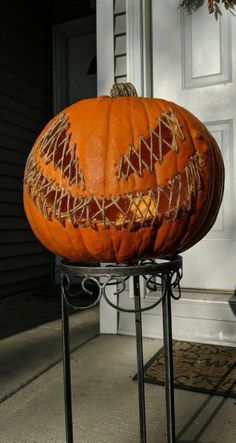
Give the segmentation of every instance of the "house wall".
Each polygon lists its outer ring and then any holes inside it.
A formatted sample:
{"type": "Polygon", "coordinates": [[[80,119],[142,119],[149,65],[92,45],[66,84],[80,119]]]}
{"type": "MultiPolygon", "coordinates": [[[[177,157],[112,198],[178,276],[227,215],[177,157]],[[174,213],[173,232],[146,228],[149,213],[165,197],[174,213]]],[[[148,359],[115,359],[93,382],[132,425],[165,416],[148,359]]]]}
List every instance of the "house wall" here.
{"type": "Polygon", "coordinates": [[[114,79],[116,83],[123,82],[127,82],[127,65],[126,42],[126,4],[125,0],[115,0],[114,5],[114,79]]]}
{"type": "MultiPolygon", "coordinates": [[[[38,3],[33,0],[26,0],[20,3],[16,0],[10,0],[1,4],[0,19],[1,47],[0,52],[0,160],[1,164],[0,187],[0,260],[0,297],[11,295],[41,286],[50,282],[51,276],[51,255],[37,240],[33,234],[25,216],[22,201],[22,185],[25,162],[32,146],[37,136],[51,115],[52,99],[51,76],[49,67],[51,38],[50,31],[51,25],[90,15],[95,13],[96,2],[85,0],[68,0],[66,7],[64,3],[60,0],[50,2],[44,1],[38,3]]],[[[114,75],[115,81],[126,81],[126,41],[125,0],[115,0],[114,5],[114,44],[115,48],[114,59],[115,70],[114,75]]]]}
{"type": "Polygon", "coordinates": [[[49,71],[48,67],[50,38],[49,31],[47,3],[43,1],[25,0],[21,2],[14,0],[10,0],[1,3],[0,16],[0,30],[1,36],[0,59],[0,158],[1,165],[0,188],[0,297],[10,295],[46,284],[51,280],[51,256],[36,239],[31,230],[25,216],[22,201],[22,186],[24,166],[32,145],[37,136],[49,118],[49,71]]]}
{"type": "Polygon", "coordinates": [[[69,21],[74,20],[92,15],[95,15],[96,11],[96,0],[66,0],[66,4],[64,0],[51,0],[51,19],[53,25],[58,24],[65,23],[69,21]]]}

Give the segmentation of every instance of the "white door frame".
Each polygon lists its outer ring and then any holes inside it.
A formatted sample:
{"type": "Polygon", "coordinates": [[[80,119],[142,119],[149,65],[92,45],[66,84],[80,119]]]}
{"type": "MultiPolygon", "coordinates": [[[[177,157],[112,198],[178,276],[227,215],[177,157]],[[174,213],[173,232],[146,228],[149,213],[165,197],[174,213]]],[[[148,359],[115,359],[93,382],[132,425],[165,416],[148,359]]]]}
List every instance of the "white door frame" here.
{"type": "Polygon", "coordinates": [[[109,0],[97,0],[96,4],[97,34],[97,92],[98,96],[103,95],[108,95],[111,88],[114,82],[114,24],[113,22],[114,18],[113,1],[109,0]]]}
{"type": "Polygon", "coordinates": [[[127,80],[133,83],[139,95],[148,97],[152,97],[152,47],[151,24],[151,0],[136,0],[135,2],[132,0],[126,0],[126,11],[127,33],[126,37],[127,53],[127,80]]]}
{"type": "MultiPolygon", "coordinates": [[[[98,95],[108,95],[111,87],[114,82],[114,10],[113,1],[109,0],[97,0],[96,8],[97,14],[97,91],[98,95]]],[[[118,312],[110,306],[102,297],[100,304],[100,332],[102,333],[117,334],[118,328],[118,312]]],[[[107,292],[108,298],[114,291],[114,287],[108,287],[107,292]]],[[[113,297],[113,300],[116,304],[116,301],[113,297]]]]}

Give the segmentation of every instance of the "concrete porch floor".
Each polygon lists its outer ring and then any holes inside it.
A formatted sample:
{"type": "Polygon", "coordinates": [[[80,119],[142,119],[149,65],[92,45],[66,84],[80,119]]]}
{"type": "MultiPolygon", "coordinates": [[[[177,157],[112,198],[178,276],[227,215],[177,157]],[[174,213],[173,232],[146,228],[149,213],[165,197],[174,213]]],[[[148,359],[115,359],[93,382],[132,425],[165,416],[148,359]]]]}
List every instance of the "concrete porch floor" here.
{"type": "MultiPolygon", "coordinates": [[[[98,309],[87,311],[71,316],[72,340],[72,354],[73,406],[75,443],[139,443],[137,384],[131,379],[136,371],[136,353],[134,337],[122,336],[98,335],[98,309]]],[[[55,320],[47,323],[2,339],[0,345],[1,349],[0,358],[0,443],[65,443],[61,351],[60,320],[55,320]]],[[[184,443],[231,443],[235,442],[236,428],[235,418],[236,408],[236,399],[227,399],[175,389],[177,441],[184,443]]],[[[148,443],[165,443],[165,400],[163,387],[145,384],[146,398],[148,443]]],[[[162,346],[162,341],[154,339],[144,339],[145,362],[162,346]]]]}

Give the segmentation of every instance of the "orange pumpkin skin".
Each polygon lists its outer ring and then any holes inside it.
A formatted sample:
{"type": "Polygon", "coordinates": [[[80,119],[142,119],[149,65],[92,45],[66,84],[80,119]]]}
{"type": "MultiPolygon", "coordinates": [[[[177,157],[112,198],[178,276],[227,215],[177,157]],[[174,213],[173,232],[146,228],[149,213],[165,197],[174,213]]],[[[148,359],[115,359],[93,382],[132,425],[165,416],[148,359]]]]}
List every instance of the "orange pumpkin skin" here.
{"type": "Polygon", "coordinates": [[[147,257],[162,257],[173,256],[189,248],[201,239],[211,228],[218,213],[223,194],[224,174],[223,162],[218,146],[203,124],[189,112],[173,103],[159,99],[132,97],[112,97],[104,96],[78,102],[68,108],[49,122],[36,141],[27,161],[24,180],[24,207],[32,230],[43,245],[54,253],[74,261],[87,262],[101,261],[114,262],[132,261],[147,257]]]}

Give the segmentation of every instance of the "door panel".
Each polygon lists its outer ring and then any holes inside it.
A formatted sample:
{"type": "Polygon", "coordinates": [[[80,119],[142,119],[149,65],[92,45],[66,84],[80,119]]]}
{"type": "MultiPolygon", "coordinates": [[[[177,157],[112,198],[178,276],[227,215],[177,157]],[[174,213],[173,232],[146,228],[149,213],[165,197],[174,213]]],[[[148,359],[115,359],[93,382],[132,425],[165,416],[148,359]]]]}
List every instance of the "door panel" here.
{"type": "Polygon", "coordinates": [[[94,28],[94,32],[91,32],[68,39],[68,55],[67,53],[68,61],[68,103],[71,104],[84,98],[95,97],[97,92],[96,63],[96,33],[94,28]]]}
{"type": "Polygon", "coordinates": [[[232,45],[231,20],[230,14],[224,13],[220,20],[216,21],[213,16],[207,14],[206,7],[202,7],[191,15],[184,13],[181,14],[181,27],[182,39],[181,43],[183,72],[183,84],[184,88],[192,88],[218,84],[232,81],[232,62],[231,49],[232,45]]]}
{"type": "Polygon", "coordinates": [[[223,11],[223,16],[216,21],[213,16],[208,14],[206,4],[191,15],[177,9],[174,1],[168,0],[164,2],[152,1],[153,19],[153,96],[167,99],[176,102],[189,110],[204,122],[219,144],[224,160],[226,177],[223,204],[215,224],[210,233],[200,242],[190,250],[184,253],[184,270],[183,287],[222,289],[234,289],[235,285],[236,254],[235,223],[235,173],[236,153],[234,148],[236,113],[236,83],[235,79],[236,61],[236,18],[226,11],[223,11]]]}
{"type": "Polygon", "coordinates": [[[96,96],[97,92],[96,59],[96,16],[91,16],[54,26],[53,53],[54,57],[54,114],[58,113],[67,106],[81,99],[96,96]]]}

